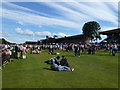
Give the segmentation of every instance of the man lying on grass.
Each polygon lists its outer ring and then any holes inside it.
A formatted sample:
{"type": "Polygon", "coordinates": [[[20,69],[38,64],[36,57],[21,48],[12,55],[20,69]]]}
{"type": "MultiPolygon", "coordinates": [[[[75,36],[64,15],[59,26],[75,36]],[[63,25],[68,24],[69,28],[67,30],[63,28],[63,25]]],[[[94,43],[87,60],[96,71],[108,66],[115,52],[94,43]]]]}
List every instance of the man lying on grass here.
{"type": "Polygon", "coordinates": [[[51,65],[51,69],[55,71],[74,71],[74,68],[72,68],[65,66],[58,65],[54,62],[52,62],[51,65]]]}
{"type": "Polygon", "coordinates": [[[60,59],[60,56],[56,56],[58,57],[51,58],[51,59],[44,62],[44,63],[51,64],[53,62],[54,62],[58,65],[61,64],[57,61],[60,59]]]}

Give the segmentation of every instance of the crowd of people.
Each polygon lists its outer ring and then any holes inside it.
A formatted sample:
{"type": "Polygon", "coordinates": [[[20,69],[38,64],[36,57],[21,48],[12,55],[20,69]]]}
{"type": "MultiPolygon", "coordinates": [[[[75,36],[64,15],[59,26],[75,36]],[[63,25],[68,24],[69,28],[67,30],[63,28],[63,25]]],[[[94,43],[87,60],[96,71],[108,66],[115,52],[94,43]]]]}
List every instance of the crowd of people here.
{"type": "Polygon", "coordinates": [[[0,66],[4,66],[13,60],[12,59],[12,58],[19,59],[26,59],[26,53],[28,52],[28,48],[24,45],[4,45],[4,44],[0,46],[1,49],[0,54],[1,62],[0,66]]]}
{"type": "Polygon", "coordinates": [[[105,44],[101,43],[103,44],[69,44],[55,45],[41,45],[39,46],[43,49],[48,49],[50,53],[55,53],[54,50],[63,50],[67,52],[72,51],[74,52],[74,56],[80,56],[81,54],[81,52],[85,54],[90,54],[94,55],[96,51],[101,50],[108,51],[110,55],[115,56],[118,50],[120,50],[120,44],[114,44],[116,43],[110,44],[103,43],[105,44]]]}
{"type": "Polygon", "coordinates": [[[72,51],[73,52],[75,53],[72,55],[80,57],[82,52],[84,54],[89,54],[93,55],[97,52],[96,51],[103,49],[101,50],[108,51],[109,54],[113,56],[115,56],[118,50],[120,50],[120,44],[114,44],[116,43],[110,44],[104,43],[100,44],[88,44],[90,45],[86,44],[69,44],[53,45],[23,45],[25,44],[21,45],[23,44],[19,45],[18,44],[14,45],[9,45],[1,44],[0,47],[1,48],[0,55],[1,61],[2,61],[0,65],[3,66],[8,63],[12,61],[12,58],[21,59],[26,59],[26,55],[29,51],[31,55],[32,54],[41,54],[42,52],[42,50],[48,50],[48,54],[55,55],[61,54],[59,53],[55,53],[55,50],[59,50],[58,51],[60,50],[68,52],[72,51]]]}

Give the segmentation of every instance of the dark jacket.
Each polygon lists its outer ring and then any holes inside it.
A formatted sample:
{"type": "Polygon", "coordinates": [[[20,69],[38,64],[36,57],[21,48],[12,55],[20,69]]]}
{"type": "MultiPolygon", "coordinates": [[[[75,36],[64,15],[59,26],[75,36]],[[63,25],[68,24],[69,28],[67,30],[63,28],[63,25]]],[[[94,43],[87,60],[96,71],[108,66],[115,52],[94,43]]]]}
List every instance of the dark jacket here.
{"type": "Polygon", "coordinates": [[[61,67],[62,66],[66,66],[69,67],[69,65],[67,61],[68,60],[62,59],[60,62],[61,67]]]}

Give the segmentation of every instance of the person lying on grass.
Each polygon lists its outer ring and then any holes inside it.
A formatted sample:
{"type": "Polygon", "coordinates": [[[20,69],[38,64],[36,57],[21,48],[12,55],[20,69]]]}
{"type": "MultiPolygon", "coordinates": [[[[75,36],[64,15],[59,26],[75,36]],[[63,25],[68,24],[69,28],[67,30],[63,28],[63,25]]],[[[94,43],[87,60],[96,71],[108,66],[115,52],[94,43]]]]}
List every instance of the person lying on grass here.
{"type": "Polygon", "coordinates": [[[51,67],[52,70],[57,71],[74,71],[74,68],[72,68],[65,66],[58,65],[54,62],[52,62],[50,67],[51,67]]]}
{"type": "Polygon", "coordinates": [[[67,61],[67,58],[64,56],[62,56],[62,58],[60,62],[61,67],[62,66],[66,66],[69,67],[69,65],[67,61]]]}
{"type": "Polygon", "coordinates": [[[49,52],[48,54],[53,55],[59,55],[60,53],[49,52]]]}
{"type": "Polygon", "coordinates": [[[58,57],[51,58],[51,59],[44,62],[44,63],[51,64],[53,62],[54,62],[58,65],[61,64],[57,61],[60,59],[60,56],[56,56],[58,57]]]}

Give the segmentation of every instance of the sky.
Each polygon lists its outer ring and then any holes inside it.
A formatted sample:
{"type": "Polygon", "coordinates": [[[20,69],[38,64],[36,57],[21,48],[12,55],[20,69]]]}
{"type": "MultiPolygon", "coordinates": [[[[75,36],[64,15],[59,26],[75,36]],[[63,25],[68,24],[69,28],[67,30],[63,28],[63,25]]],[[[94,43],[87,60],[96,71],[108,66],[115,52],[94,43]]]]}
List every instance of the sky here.
{"type": "MultiPolygon", "coordinates": [[[[63,2],[59,1],[57,2],[51,1],[53,2],[45,1],[47,2],[42,1],[40,2],[36,0],[29,2],[25,2],[25,0],[21,2],[16,1],[10,2],[6,1],[1,3],[0,6],[0,20],[2,21],[0,24],[2,27],[0,31],[0,38],[4,38],[9,41],[15,43],[23,43],[26,41],[37,41],[43,39],[45,39],[45,36],[49,36],[51,37],[54,35],[58,35],[56,36],[61,37],[75,35],[82,34],[82,28],[85,23],[91,21],[95,21],[99,23],[101,27],[101,31],[104,31],[118,28],[118,2],[114,2],[114,0],[110,2],[103,2],[105,1],[99,2],[88,2],[90,1],[83,2],[74,0],[70,0],[70,2],[63,2]]],[[[102,40],[107,37],[102,35],[102,40]]]]}

